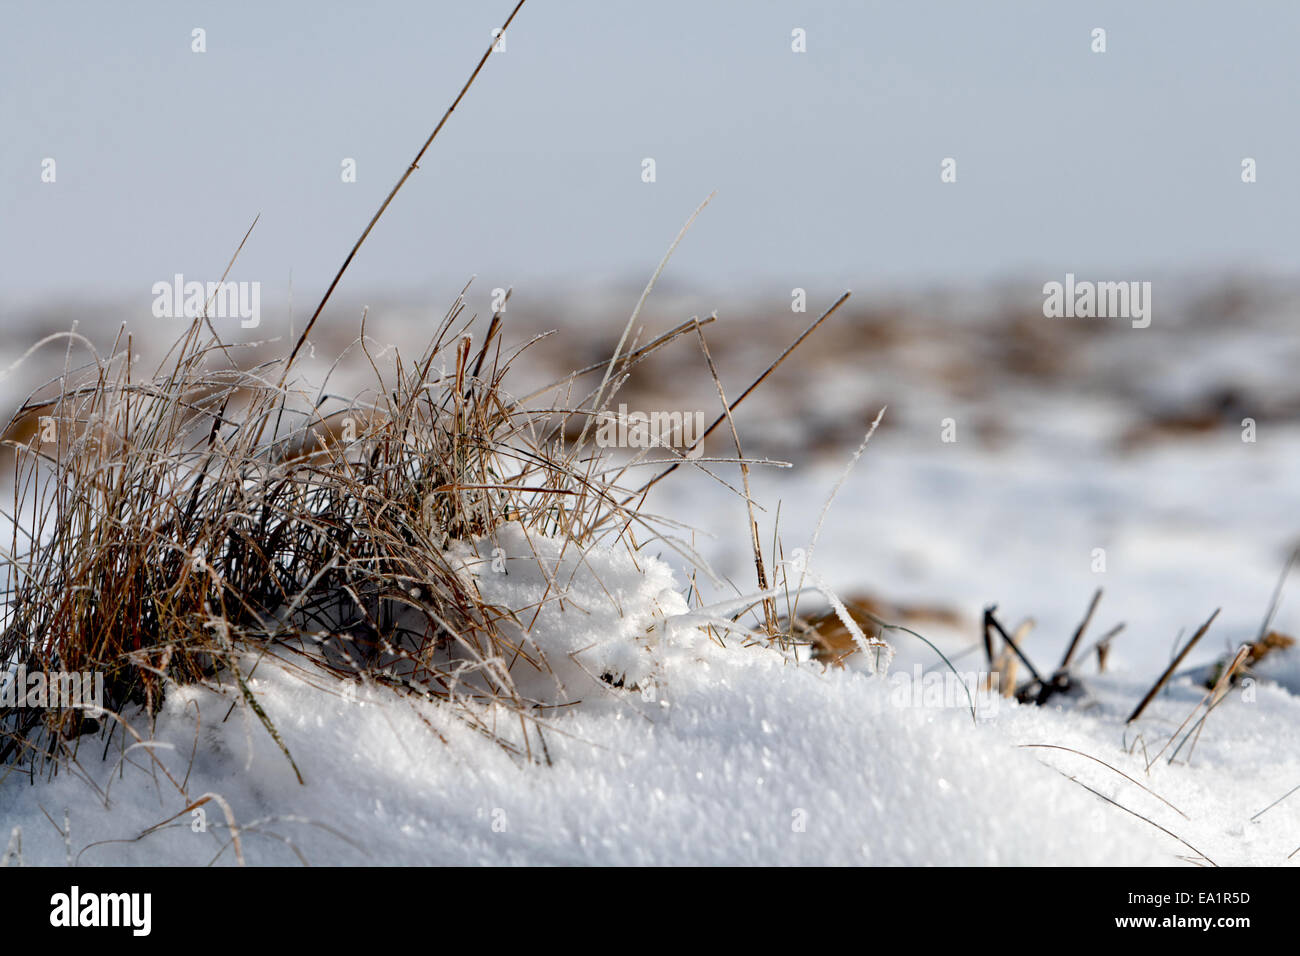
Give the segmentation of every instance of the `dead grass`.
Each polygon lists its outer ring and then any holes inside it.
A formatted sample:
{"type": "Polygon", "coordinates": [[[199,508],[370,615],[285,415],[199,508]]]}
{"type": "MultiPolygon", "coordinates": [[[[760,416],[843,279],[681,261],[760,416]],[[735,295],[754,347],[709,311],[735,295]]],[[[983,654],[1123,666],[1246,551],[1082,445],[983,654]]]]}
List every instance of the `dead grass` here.
{"type": "MultiPolygon", "coordinates": [[[[599,538],[637,548],[655,533],[641,496],[616,483],[626,469],[606,466],[592,440],[567,440],[564,419],[589,418],[607,406],[646,349],[627,349],[607,364],[604,385],[575,400],[581,370],[525,404],[509,397],[508,370],[527,348],[505,349],[502,317],[495,314],[477,341],[461,296],[441,321],[426,349],[412,362],[396,353],[382,366],[363,331],[343,360],[366,364],[374,386],[352,399],[292,384],[290,358],[242,369],[237,349],[223,343],[207,319],[194,321],[156,374],[141,382],[133,375],[131,338],[121,334],[109,355],[72,368],[72,353],[90,344],[69,334],[65,374],[18,409],[14,422],[39,415],[43,423],[26,442],[14,441],[12,531],[3,560],[10,583],[0,658],[39,672],[103,672],[107,710],[118,714],[133,703],[156,713],[170,682],[221,685],[253,708],[273,736],[276,729],[247,688],[248,654],[304,669],[321,667],[460,702],[465,719],[478,720],[475,703],[497,702],[532,720],[539,706],[517,694],[507,662],[529,657],[502,634],[503,609],[488,606],[444,553],[449,542],[488,536],[505,521],[585,547],[599,538]]],[[[102,727],[78,708],[52,707],[1,712],[0,760],[36,769],[71,752],[85,733],[102,727]]],[[[654,350],[699,327],[692,321],[653,341],[654,350]]],[[[668,465],[683,460],[679,452],[663,448],[668,465]]]]}

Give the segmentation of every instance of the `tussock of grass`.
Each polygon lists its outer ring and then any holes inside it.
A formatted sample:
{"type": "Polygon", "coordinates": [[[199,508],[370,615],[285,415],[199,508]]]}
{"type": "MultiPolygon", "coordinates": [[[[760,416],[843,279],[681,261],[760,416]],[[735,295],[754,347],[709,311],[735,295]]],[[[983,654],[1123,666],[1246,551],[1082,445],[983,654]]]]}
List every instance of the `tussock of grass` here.
{"type": "MultiPolygon", "coordinates": [[[[584,546],[603,534],[627,540],[648,521],[590,443],[565,442],[563,419],[592,415],[608,403],[637,352],[614,359],[612,383],[572,407],[515,403],[504,389],[511,358],[503,355],[500,315],[476,344],[460,298],[444,317],[426,350],[412,363],[397,355],[386,373],[376,361],[363,333],[343,360],[367,363],[375,385],[355,400],[271,384],[289,379],[288,358],[246,370],[205,319],[195,320],[150,381],[133,379],[131,339],[120,336],[110,356],[64,372],[47,398],[37,393],[14,416],[15,423],[36,414],[46,421],[27,443],[9,442],[16,452],[11,537],[5,558],[10,591],[0,646],[0,659],[33,671],[103,672],[108,712],[136,704],[157,712],[169,681],[221,685],[250,704],[274,736],[272,719],[260,711],[245,682],[248,652],[307,670],[318,666],[466,703],[492,700],[528,715],[536,706],[515,692],[508,664],[529,652],[508,642],[498,624],[504,611],[488,606],[444,553],[448,542],[486,536],[507,521],[584,546]]],[[[55,707],[1,712],[0,761],[37,768],[64,754],[100,723],[79,711],[55,707]]],[[[548,393],[567,397],[574,379],[548,393]]]]}

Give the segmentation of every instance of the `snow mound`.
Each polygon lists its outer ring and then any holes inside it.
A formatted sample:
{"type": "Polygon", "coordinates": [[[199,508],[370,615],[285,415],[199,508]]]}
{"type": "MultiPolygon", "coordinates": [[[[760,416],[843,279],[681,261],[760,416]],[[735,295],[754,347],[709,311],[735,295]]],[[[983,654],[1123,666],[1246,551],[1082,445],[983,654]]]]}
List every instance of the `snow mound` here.
{"type": "MultiPolygon", "coordinates": [[[[18,827],[26,864],[234,864],[233,821],[242,857],[250,864],[1172,864],[1194,853],[1177,839],[1094,795],[1089,788],[1179,834],[1220,863],[1281,860],[1300,838],[1300,809],[1284,803],[1253,825],[1248,817],[1300,778],[1296,743],[1296,733],[1265,735],[1270,726],[1296,727],[1295,698],[1263,689],[1250,707],[1227,703],[1210,720],[1194,768],[1162,768],[1142,779],[1139,752],[1124,747],[1122,719],[1139,687],[1106,683],[1082,704],[1039,709],[1006,704],[974,721],[964,699],[932,705],[902,693],[890,677],[823,668],[732,634],[715,639],[698,627],[668,566],[653,556],[611,548],[582,549],[511,527],[455,552],[486,598],[510,610],[521,645],[539,664],[511,667],[530,692],[565,705],[540,708],[525,739],[518,713],[484,704],[484,719],[533,758],[516,758],[445,704],[314,674],[311,681],[262,661],[248,683],[304,775],[301,786],[280,749],[249,710],[202,686],[172,688],[150,744],[126,749],[85,740],[74,770],[33,786],[11,778],[0,787],[1,840],[18,827]],[[1100,756],[1179,806],[1176,812],[1124,776],[1063,751],[1020,746],[1050,742],[1100,756]],[[1267,780],[1245,776],[1240,760],[1256,766],[1271,753],[1267,780]]],[[[1177,686],[1152,707],[1160,720],[1180,719],[1191,693],[1177,686]]]]}

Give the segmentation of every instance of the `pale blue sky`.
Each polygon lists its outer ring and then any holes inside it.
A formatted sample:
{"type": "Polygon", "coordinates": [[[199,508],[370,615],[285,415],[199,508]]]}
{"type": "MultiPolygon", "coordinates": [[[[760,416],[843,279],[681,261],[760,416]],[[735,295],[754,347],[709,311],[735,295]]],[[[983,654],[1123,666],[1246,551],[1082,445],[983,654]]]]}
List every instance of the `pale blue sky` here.
{"type": "MultiPolygon", "coordinates": [[[[345,291],[450,293],[474,272],[488,285],[644,279],[693,207],[714,188],[719,194],[678,254],[673,275],[724,287],[849,285],[1097,271],[1137,279],[1156,269],[1290,268],[1296,263],[1300,126],[1294,114],[1300,76],[1300,5],[1281,3],[1107,2],[798,2],[794,0],[528,0],[510,35],[354,264],[345,291]],[[1241,157],[1258,159],[1259,183],[1240,183],[1241,157]],[[955,156],[959,182],[940,184],[939,162],[955,156]],[[1107,28],[1109,52],[1090,53],[1090,30],[1107,28]],[[792,28],[807,29],[808,53],[790,52],[792,28]],[[640,161],[656,158],[658,182],[640,182],[640,161]]],[[[263,281],[265,305],[284,295],[291,273],[299,308],[322,291],[353,239],[455,93],[512,0],[347,3],[83,2],[0,0],[0,304],[109,293],[141,296],[160,278],[216,278],[255,214],[263,216],[233,277],[263,281]],[[340,183],[342,158],[358,160],[359,182],[340,183]],[[56,158],[58,183],[40,183],[41,159],[56,158]],[[207,53],[190,53],[190,30],[207,29],[207,53]]]]}

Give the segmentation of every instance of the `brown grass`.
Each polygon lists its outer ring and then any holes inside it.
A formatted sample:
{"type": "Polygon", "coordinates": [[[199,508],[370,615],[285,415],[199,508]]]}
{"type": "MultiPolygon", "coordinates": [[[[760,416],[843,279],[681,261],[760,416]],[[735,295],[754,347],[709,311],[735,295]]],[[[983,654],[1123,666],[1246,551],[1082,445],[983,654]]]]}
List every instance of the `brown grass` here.
{"type": "MultiPolygon", "coordinates": [[[[133,377],[131,338],[119,339],[110,355],[61,375],[51,396],[32,396],[13,417],[16,422],[39,410],[46,424],[25,442],[15,442],[13,528],[3,561],[11,581],[0,659],[24,663],[29,671],[103,672],[110,712],[136,703],[156,712],[171,681],[222,683],[253,707],[273,735],[274,727],[245,686],[247,652],[305,668],[318,666],[444,697],[503,703],[524,715],[537,714],[536,702],[519,698],[504,662],[526,653],[501,634],[502,609],[488,607],[443,553],[448,542],[490,535],[503,521],[585,545],[606,534],[633,546],[652,522],[607,475],[592,444],[567,442],[559,418],[595,415],[594,394],[570,407],[571,378],[533,405],[513,402],[504,386],[513,356],[504,354],[500,315],[476,344],[461,298],[446,314],[427,348],[411,363],[398,354],[387,372],[374,360],[363,330],[348,358],[371,366],[374,388],[353,400],[269,383],[288,379],[288,359],[245,369],[205,319],[195,320],[156,375],[143,382],[133,377]]],[[[100,725],[83,713],[56,706],[0,713],[0,760],[37,767],[100,725]]],[[[614,362],[612,398],[632,356],[614,362]]]]}

